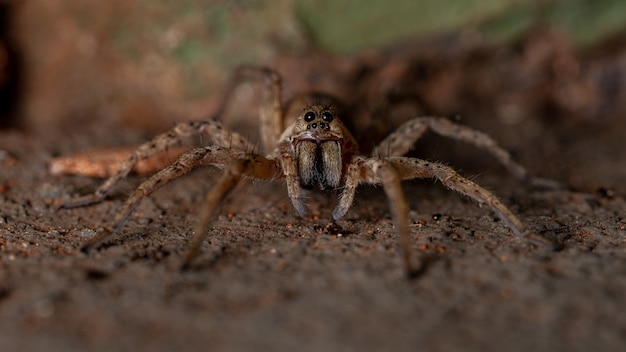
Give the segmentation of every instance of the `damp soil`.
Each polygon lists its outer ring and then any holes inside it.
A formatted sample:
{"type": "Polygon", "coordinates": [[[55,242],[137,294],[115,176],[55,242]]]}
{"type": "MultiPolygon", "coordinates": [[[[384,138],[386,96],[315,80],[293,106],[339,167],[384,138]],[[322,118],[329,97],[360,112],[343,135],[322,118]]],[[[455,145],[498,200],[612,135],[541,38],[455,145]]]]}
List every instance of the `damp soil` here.
{"type": "Polygon", "coordinates": [[[503,350],[587,350],[601,346],[603,350],[620,350],[626,342],[626,228],[622,159],[616,159],[611,151],[621,146],[624,129],[618,126],[589,134],[589,128],[546,131],[547,141],[559,134],[578,135],[580,140],[561,147],[568,166],[552,174],[549,159],[520,151],[532,171],[575,184],[576,190],[544,191],[521,185],[491,160],[464,166],[473,179],[495,192],[534,231],[560,244],[564,249],[552,252],[513,237],[510,230],[489,211],[445,189],[439,184],[425,180],[404,183],[410,206],[412,252],[424,267],[417,278],[406,279],[397,250],[397,239],[382,188],[360,187],[353,208],[342,221],[330,221],[336,195],[310,193],[308,217],[296,217],[282,183],[244,181],[226,200],[191,270],[178,270],[204,194],[211,186],[218,172],[200,169],[145,200],[119,235],[88,255],[78,250],[81,244],[109,222],[141,177],[129,177],[112,197],[97,206],[57,211],[58,201],[93,191],[102,180],[76,176],[50,177],[47,167],[51,157],[74,148],[77,140],[59,135],[37,136],[22,132],[1,132],[0,139],[4,151],[0,197],[0,344],[3,350],[163,350],[184,349],[305,350],[503,350]]]}

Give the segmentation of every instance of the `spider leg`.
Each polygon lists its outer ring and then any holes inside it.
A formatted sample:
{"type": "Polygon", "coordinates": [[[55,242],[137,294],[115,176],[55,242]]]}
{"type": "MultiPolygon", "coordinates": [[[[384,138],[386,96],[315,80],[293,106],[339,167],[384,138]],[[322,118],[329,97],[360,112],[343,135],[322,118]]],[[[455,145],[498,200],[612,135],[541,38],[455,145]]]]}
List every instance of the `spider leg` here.
{"type": "Polygon", "coordinates": [[[196,256],[201,245],[207,234],[208,225],[216,214],[218,207],[238,183],[242,175],[247,175],[259,179],[273,179],[281,177],[281,170],[279,165],[275,160],[266,158],[256,155],[249,155],[241,154],[235,159],[231,160],[216,184],[206,195],[204,201],[200,219],[196,226],[194,235],[184,257],[181,269],[187,269],[196,256]]]}
{"type": "Polygon", "coordinates": [[[214,143],[225,148],[231,148],[236,150],[245,151],[249,143],[244,137],[236,133],[225,130],[221,124],[214,120],[187,122],[180,123],[170,130],[157,136],[150,141],[139,146],[114,174],[107,179],[93,194],[86,195],[63,203],[59,208],[69,208],[80,207],[98,203],[104,200],[118,182],[126,177],[139,161],[146,159],[173,146],[179,145],[188,139],[200,136],[206,137],[214,143]]]}
{"type": "Polygon", "coordinates": [[[473,182],[461,176],[451,168],[441,164],[408,157],[390,157],[381,159],[377,158],[357,158],[349,165],[346,173],[345,186],[338,205],[333,212],[334,219],[340,219],[348,210],[353,200],[355,190],[359,182],[371,184],[382,184],[389,200],[390,208],[399,237],[400,245],[407,274],[411,277],[419,273],[413,265],[411,258],[408,222],[408,204],[401,186],[401,180],[420,178],[434,178],[442,182],[446,187],[471,198],[481,205],[485,205],[495,212],[500,219],[508,225],[515,235],[524,238],[533,243],[549,249],[554,249],[554,245],[548,240],[532,232],[492,193],[473,182]]]}
{"type": "MultiPolygon", "coordinates": [[[[103,232],[89,240],[80,249],[86,251],[92,248],[106,238],[115,234],[121,230],[128,218],[139,205],[143,199],[158,189],[170,182],[186,174],[198,166],[207,165],[215,165],[219,167],[224,167],[236,162],[245,165],[244,172],[252,177],[266,179],[280,177],[280,169],[277,163],[273,160],[254,155],[250,155],[240,152],[215,146],[208,146],[190,150],[180,156],[178,160],[166,168],[155,174],[142,183],[129,197],[122,208],[114,218],[112,226],[105,228],[103,232]]],[[[218,188],[222,187],[223,182],[219,180],[218,188]]],[[[225,172],[229,174],[233,172],[225,172]]],[[[226,193],[230,190],[226,189],[226,193]]]]}
{"type": "Polygon", "coordinates": [[[471,144],[487,152],[497,159],[512,175],[524,182],[536,187],[552,189],[556,189],[565,187],[561,183],[551,180],[540,178],[532,177],[525,168],[513,160],[510,154],[498,145],[496,141],[487,134],[453,122],[445,118],[435,117],[420,117],[408,121],[402,124],[399,128],[384,139],[374,150],[372,154],[373,157],[388,156],[400,156],[406,154],[418,139],[430,130],[440,135],[471,144]]]}
{"type": "Polygon", "coordinates": [[[143,199],[162,186],[184,175],[200,164],[206,153],[206,149],[211,147],[205,148],[197,148],[184,153],[180,156],[178,160],[169,166],[155,174],[143,182],[129,197],[121,209],[114,218],[112,227],[105,228],[103,232],[83,244],[80,250],[87,251],[104,239],[118,232],[123,226],[131,214],[139,205],[143,199]]]}
{"type": "Polygon", "coordinates": [[[394,221],[395,226],[399,236],[399,240],[406,271],[409,277],[415,276],[418,272],[413,266],[411,259],[411,254],[410,247],[411,243],[409,234],[408,221],[408,204],[401,186],[401,179],[400,175],[391,164],[381,159],[379,159],[371,165],[372,170],[376,176],[381,182],[389,200],[389,204],[394,221]]]}
{"type": "Polygon", "coordinates": [[[515,235],[524,238],[533,243],[549,249],[554,249],[554,244],[550,241],[530,231],[526,227],[497,197],[487,190],[470,180],[463,177],[451,168],[439,163],[435,163],[415,158],[399,157],[392,157],[384,159],[392,165],[402,179],[425,178],[434,178],[440,181],[448,188],[469,197],[480,204],[489,207],[513,231],[515,235]]]}
{"type": "Polygon", "coordinates": [[[340,219],[346,214],[353,202],[355,193],[360,181],[361,181],[360,177],[363,160],[361,157],[355,157],[353,161],[348,165],[345,172],[343,188],[337,205],[333,211],[333,217],[336,221],[340,219]]]}
{"type": "Polygon", "coordinates": [[[266,154],[272,153],[281,134],[284,128],[284,120],[281,97],[282,96],[281,77],[277,72],[269,68],[264,67],[246,66],[241,66],[237,70],[234,78],[228,91],[233,91],[235,87],[245,80],[259,80],[263,83],[262,88],[262,95],[259,108],[260,126],[260,131],[263,150],[266,154]]]}
{"type": "Polygon", "coordinates": [[[203,206],[199,221],[195,227],[195,231],[183,260],[181,269],[186,269],[190,266],[191,262],[196,256],[201,245],[207,234],[206,231],[210,222],[214,216],[220,204],[239,182],[243,171],[242,164],[234,162],[226,169],[215,185],[206,195],[203,204],[203,206]]]}
{"type": "Polygon", "coordinates": [[[298,169],[296,161],[293,155],[285,152],[280,155],[283,172],[286,181],[288,194],[297,213],[301,216],[306,215],[306,208],[300,185],[300,179],[298,173],[298,169]]]}
{"type": "Polygon", "coordinates": [[[382,184],[387,195],[395,226],[399,236],[400,247],[406,271],[409,277],[414,277],[418,272],[413,265],[411,258],[409,229],[408,226],[408,204],[401,186],[401,174],[385,159],[365,159],[361,157],[356,157],[348,166],[345,174],[344,189],[340,197],[339,202],[333,212],[333,218],[337,220],[343,217],[353,202],[355,191],[360,181],[372,184],[382,184]]]}

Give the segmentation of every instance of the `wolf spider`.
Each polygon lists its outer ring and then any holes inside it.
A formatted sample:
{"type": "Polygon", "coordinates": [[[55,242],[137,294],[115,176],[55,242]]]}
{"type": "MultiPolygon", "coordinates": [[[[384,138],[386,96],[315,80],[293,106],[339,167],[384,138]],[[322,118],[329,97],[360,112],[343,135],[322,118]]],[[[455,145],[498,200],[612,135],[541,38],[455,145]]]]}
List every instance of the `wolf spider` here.
{"type": "Polygon", "coordinates": [[[332,215],[335,220],[342,218],[350,208],[358,185],[362,183],[377,185],[381,184],[388,198],[394,223],[398,233],[405,269],[409,275],[416,272],[411,259],[408,221],[408,205],[401,186],[401,180],[420,178],[435,178],[447,187],[489,207],[515,234],[543,247],[553,248],[552,242],[529,231],[519,219],[489,191],[461,176],[451,168],[439,163],[403,156],[416,141],[429,130],[441,135],[472,144],[491,154],[517,178],[533,185],[551,187],[558,185],[552,181],[531,177],[523,166],[518,164],[488,135],[454,123],[444,118],[420,117],[407,121],[382,141],[369,157],[359,154],[356,141],[341,121],[335,108],[331,105],[317,104],[305,106],[292,124],[283,130],[285,110],[281,102],[281,78],[277,72],[266,68],[241,67],[226,96],[227,101],[235,86],[244,78],[264,81],[264,92],[260,105],[260,121],[261,143],[265,156],[249,151],[250,143],[242,135],[228,131],[216,120],[181,123],[137,148],[121,167],[92,194],[64,203],[63,208],[79,207],[101,202],[121,179],[125,178],[139,161],[180,143],[184,140],[200,135],[212,141],[210,145],[192,149],[184,153],[173,163],[144,181],[129,197],[114,219],[112,225],[85,243],[81,248],[85,251],[95,246],[104,239],[120,231],[128,218],[144,198],[166,184],[186,174],[196,167],[210,165],[223,169],[223,173],[205,197],[200,218],[183,261],[183,269],[190,265],[206,236],[209,223],[216,214],[220,204],[238,183],[242,176],[267,180],[285,179],[289,197],[297,213],[302,217],[307,212],[302,189],[342,190],[332,215]]]}

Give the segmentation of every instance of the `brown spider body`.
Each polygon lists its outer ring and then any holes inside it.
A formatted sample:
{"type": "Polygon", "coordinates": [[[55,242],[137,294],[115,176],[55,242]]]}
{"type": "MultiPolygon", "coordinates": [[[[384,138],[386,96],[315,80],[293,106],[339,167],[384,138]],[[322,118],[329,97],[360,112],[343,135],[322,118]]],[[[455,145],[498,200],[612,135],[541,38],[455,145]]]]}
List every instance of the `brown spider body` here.
{"type": "Polygon", "coordinates": [[[114,220],[112,225],[84,245],[83,249],[89,249],[105,238],[121,230],[126,220],[143,199],[162,186],[199,166],[212,165],[223,169],[223,173],[206,195],[200,219],[183,263],[184,268],[191,263],[206,236],[207,228],[222,201],[237,184],[242,176],[271,180],[282,179],[286,182],[288,194],[297,213],[302,216],[307,212],[302,191],[308,189],[341,190],[339,201],[333,212],[333,219],[342,219],[352,204],[357,186],[362,183],[382,185],[389,199],[390,208],[399,237],[406,269],[409,274],[415,273],[410,254],[411,244],[408,225],[408,205],[401,187],[401,180],[419,178],[435,178],[449,188],[469,197],[493,210],[511,229],[515,234],[550,249],[553,245],[547,240],[530,232],[518,218],[491,193],[443,164],[402,156],[427,130],[475,145],[491,154],[515,176],[534,185],[558,188],[558,183],[532,177],[487,135],[442,118],[414,118],[402,125],[375,148],[372,158],[358,154],[358,145],[331,105],[315,104],[305,107],[291,125],[281,132],[285,118],[281,100],[280,75],[269,69],[245,67],[240,70],[238,78],[226,94],[226,102],[235,86],[241,78],[262,79],[265,83],[264,97],[260,106],[261,137],[266,156],[249,152],[249,142],[237,133],[226,131],[220,123],[214,120],[181,123],[171,130],[140,146],[132,155],[95,193],[63,204],[65,208],[89,205],[103,200],[115,185],[129,173],[138,162],[200,134],[211,141],[211,145],[192,149],[181,155],[177,161],[147,179],[130,196],[114,220]],[[386,151],[384,158],[380,151],[386,151]]]}

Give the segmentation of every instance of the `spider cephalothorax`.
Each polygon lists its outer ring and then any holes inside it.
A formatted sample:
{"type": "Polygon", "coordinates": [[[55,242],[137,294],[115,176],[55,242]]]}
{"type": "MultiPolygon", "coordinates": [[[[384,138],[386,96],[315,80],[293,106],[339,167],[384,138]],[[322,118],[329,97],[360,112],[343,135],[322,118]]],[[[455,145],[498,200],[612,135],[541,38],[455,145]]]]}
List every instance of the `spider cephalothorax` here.
{"type": "Polygon", "coordinates": [[[401,180],[419,178],[435,178],[447,187],[469,197],[491,209],[519,236],[546,247],[553,247],[549,241],[529,231],[519,219],[491,193],[443,164],[402,156],[428,130],[448,137],[467,142],[491,154],[518,178],[532,184],[550,187],[559,186],[556,182],[530,177],[523,167],[512,160],[509,154],[487,135],[442,118],[422,117],[409,120],[386,138],[375,148],[372,157],[359,155],[357,143],[341,121],[334,107],[323,104],[314,104],[306,106],[292,124],[281,133],[285,118],[281,100],[280,76],[270,69],[247,67],[240,69],[238,77],[264,79],[266,92],[260,106],[261,134],[264,155],[250,152],[249,143],[243,136],[226,130],[220,123],[214,120],[181,123],[171,130],[140,146],[118,171],[113,175],[93,194],[65,203],[63,207],[82,206],[102,201],[116,184],[127,175],[137,162],[199,134],[211,141],[210,145],[189,150],[175,162],[146,180],[130,196],[114,220],[112,225],[86,243],[82,249],[87,249],[120,230],[128,217],[143,199],[162,186],[199,166],[211,165],[223,168],[223,173],[205,197],[203,211],[182,266],[189,266],[206,235],[209,222],[217,212],[218,206],[243,176],[271,180],[282,179],[286,182],[288,194],[297,213],[301,215],[307,213],[302,189],[341,189],[339,200],[333,212],[333,219],[342,219],[352,204],[357,186],[362,183],[382,185],[389,199],[390,207],[399,237],[406,270],[410,274],[415,272],[410,255],[411,244],[408,223],[408,205],[401,187],[401,180]]]}
{"type": "Polygon", "coordinates": [[[351,134],[345,127],[338,117],[336,111],[332,106],[312,105],[305,107],[292,125],[284,132],[279,145],[279,151],[294,153],[299,173],[301,187],[307,189],[319,188],[321,190],[334,189],[340,186],[344,166],[355,153],[356,144],[351,134]]]}

